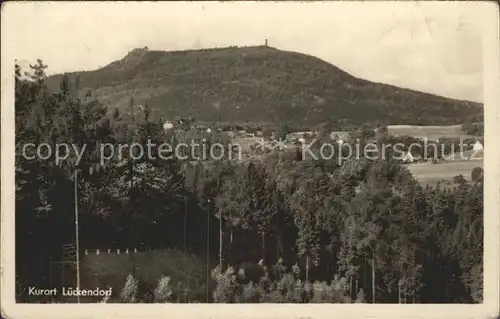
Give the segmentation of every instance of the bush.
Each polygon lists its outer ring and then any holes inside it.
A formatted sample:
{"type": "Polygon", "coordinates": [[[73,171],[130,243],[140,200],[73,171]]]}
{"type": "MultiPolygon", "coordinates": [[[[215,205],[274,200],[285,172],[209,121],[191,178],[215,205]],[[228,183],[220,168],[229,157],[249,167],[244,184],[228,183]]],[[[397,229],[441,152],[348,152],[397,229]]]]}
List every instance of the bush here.
{"type": "Polygon", "coordinates": [[[471,172],[471,178],[474,182],[480,179],[483,175],[483,169],[480,167],[475,167],[471,172]]]}
{"type": "Polygon", "coordinates": [[[132,275],[128,275],[126,282],[124,286],[121,291],[120,297],[123,302],[133,303],[137,301],[138,287],[139,289],[138,281],[132,275]]]}
{"type": "Polygon", "coordinates": [[[108,302],[110,298],[107,294],[100,302],[101,303],[108,303],[108,302]]]}
{"type": "Polygon", "coordinates": [[[215,289],[213,293],[213,298],[215,302],[222,303],[230,303],[235,302],[238,298],[238,285],[236,281],[236,274],[234,268],[230,267],[222,274],[218,266],[212,273],[213,278],[217,281],[215,289]]]}
{"type": "Polygon", "coordinates": [[[457,175],[453,177],[453,183],[457,185],[462,185],[467,183],[467,181],[464,177],[464,176],[460,174],[461,175],[457,175]]]}
{"type": "Polygon", "coordinates": [[[363,290],[361,289],[358,293],[355,301],[353,302],[358,303],[364,303],[365,301],[365,295],[363,290]]]}
{"type": "Polygon", "coordinates": [[[171,278],[167,276],[162,276],[162,277],[159,281],[157,286],[154,292],[154,301],[157,303],[163,303],[171,301],[172,295],[172,291],[171,278]]]}
{"type": "Polygon", "coordinates": [[[239,300],[243,303],[257,303],[262,301],[264,296],[265,296],[265,291],[258,286],[251,282],[243,286],[241,300],[239,300]]]}
{"type": "Polygon", "coordinates": [[[277,284],[274,290],[269,292],[269,296],[270,302],[284,303],[299,303],[303,302],[305,291],[303,282],[299,279],[295,279],[294,274],[285,274],[277,284]]]}
{"type": "Polygon", "coordinates": [[[329,285],[327,282],[306,282],[298,279],[297,273],[301,271],[297,264],[293,268],[292,272],[285,273],[283,268],[278,264],[272,269],[277,272],[276,276],[270,276],[277,279],[272,280],[268,274],[261,278],[258,284],[252,282],[246,283],[238,282],[234,269],[230,267],[223,273],[220,272],[220,268],[216,267],[212,272],[212,277],[216,282],[216,286],[213,293],[213,298],[215,302],[222,303],[255,303],[259,302],[270,303],[346,303],[357,302],[359,303],[364,301],[364,293],[360,291],[355,301],[349,297],[348,286],[348,281],[344,278],[335,277],[329,285]]]}

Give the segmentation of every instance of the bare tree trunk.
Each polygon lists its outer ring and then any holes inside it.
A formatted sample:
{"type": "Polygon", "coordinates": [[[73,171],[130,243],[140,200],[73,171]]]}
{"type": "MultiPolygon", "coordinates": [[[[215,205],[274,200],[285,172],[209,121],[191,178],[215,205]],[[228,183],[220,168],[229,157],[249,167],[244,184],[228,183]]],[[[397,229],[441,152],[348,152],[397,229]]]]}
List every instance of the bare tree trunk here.
{"type": "Polygon", "coordinates": [[[358,281],[356,278],[355,283],[355,299],[357,298],[358,294],[358,281]]]}
{"type": "Polygon", "coordinates": [[[222,214],[220,214],[219,219],[219,266],[222,273],[223,270],[223,239],[222,220],[222,214]]]}
{"type": "Polygon", "coordinates": [[[65,265],[63,262],[60,267],[61,271],[61,285],[64,286],[66,285],[65,274],[65,270],[64,272],[65,266],[65,265]]]}
{"type": "Polygon", "coordinates": [[[184,254],[186,254],[187,248],[187,209],[186,205],[187,205],[186,199],[186,195],[184,193],[184,254]]]}
{"type": "Polygon", "coordinates": [[[306,256],[306,282],[309,282],[309,256],[306,256]]]}
{"type": "MultiPolygon", "coordinates": [[[[199,240],[200,238],[200,243],[204,243],[203,242],[203,225],[204,224],[200,223],[200,235],[199,240]]],[[[200,247],[200,256],[203,256],[204,254],[204,249],[203,244],[201,244],[200,247]]]]}
{"type": "Polygon", "coordinates": [[[187,267],[187,211],[186,194],[184,194],[184,236],[184,249],[183,260],[184,266],[182,267],[187,267]]]}
{"type": "Polygon", "coordinates": [[[374,250],[372,257],[372,303],[375,303],[376,299],[376,280],[375,275],[376,277],[375,266],[375,252],[374,250]]]}
{"type": "MultiPolygon", "coordinates": [[[[75,167],[74,178],[74,185],[75,199],[74,197],[75,203],[75,226],[76,248],[76,274],[77,288],[79,291],[80,287],[80,264],[79,243],[79,235],[78,202],[78,196],[77,192],[78,176],[78,171],[77,167],[75,167]]],[[[80,296],[78,293],[77,298],[77,303],[80,303],[80,296]]]]}
{"type": "Polygon", "coordinates": [[[365,253],[364,258],[364,273],[363,286],[366,292],[367,290],[367,285],[368,281],[367,278],[368,280],[367,273],[367,265],[368,267],[367,260],[367,256],[365,253]]]}
{"type": "Polygon", "coordinates": [[[407,279],[405,275],[405,279],[404,283],[405,283],[403,286],[403,303],[406,304],[407,304],[407,279]]]}
{"type": "Polygon", "coordinates": [[[279,234],[276,238],[276,256],[278,260],[281,256],[281,237],[279,234]]]}
{"type": "Polygon", "coordinates": [[[210,294],[209,286],[210,270],[209,262],[210,260],[210,213],[208,209],[207,212],[207,232],[206,237],[207,235],[206,242],[206,259],[207,257],[206,264],[207,277],[206,284],[206,297],[207,303],[209,302],[209,298],[210,294]]]}
{"type": "Polygon", "coordinates": [[[401,283],[402,282],[398,281],[398,304],[401,304],[401,283]]]}
{"type": "Polygon", "coordinates": [[[265,235],[265,231],[263,231],[261,232],[262,248],[262,260],[266,261],[266,250],[265,235]]]}
{"type": "Polygon", "coordinates": [[[352,276],[350,276],[349,279],[349,297],[352,298],[352,276]]]}
{"type": "Polygon", "coordinates": [[[49,258],[49,287],[53,287],[53,277],[52,279],[53,275],[52,276],[53,268],[53,260],[51,256],[49,258]]]}
{"type": "MultiPolygon", "coordinates": [[[[205,249],[203,244],[204,240],[203,225],[203,223],[201,223],[200,222],[199,244],[200,242],[199,251],[200,256],[206,255],[205,254],[205,249]]],[[[203,263],[199,263],[201,264],[201,273],[205,272],[205,267],[204,269],[203,263]]],[[[208,263],[207,266],[208,268],[208,263]]]]}
{"type": "Polygon", "coordinates": [[[233,236],[233,229],[231,224],[230,227],[230,241],[228,251],[229,249],[228,257],[229,255],[229,261],[231,264],[232,260],[232,252],[233,236]]]}
{"type": "MultiPolygon", "coordinates": [[[[58,284],[54,285],[53,270],[54,272],[54,263],[52,255],[50,258],[49,256],[49,287],[54,287],[58,284]]],[[[55,301],[57,297],[56,296],[52,296],[51,298],[51,302],[53,302],[55,301]]],[[[96,287],[99,287],[97,284],[96,287]]]]}

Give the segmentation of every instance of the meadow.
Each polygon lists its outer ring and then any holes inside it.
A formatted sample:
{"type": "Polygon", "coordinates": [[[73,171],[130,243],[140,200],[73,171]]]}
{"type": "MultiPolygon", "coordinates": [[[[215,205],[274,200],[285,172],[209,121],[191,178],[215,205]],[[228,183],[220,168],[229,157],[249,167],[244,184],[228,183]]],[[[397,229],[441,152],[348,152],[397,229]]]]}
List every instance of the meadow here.
{"type": "Polygon", "coordinates": [[[479,159],[474,159],[472,160],[460,160],[445,162],[439,164],[423,163],[419,163],[406,165],[417,180],[422,184],[426,185],[428,184],[433,185],[440,181],[445,181],[451,183],[454,176],[461,175],[467,180],[471,180],[471,172],[475,167],[479,167],[483,168],[483,160],[479,159]]]}
{"type": "Polygon", "coordinates": [[[438,138],[457,138],[464,137],[462,138],[473,137],[465,134],[462,130],[461,125],[453,125],[431,126],[400,125],[389,125],[388,130],[391,135],[401,136],[404,135],[411,136],[417,138],[423,138],[427,137],[430,141],[438,138]]]}
{"type": "MultiPolygon", "coordinates": [[[[153,250],[134,252],[132,250],[119,252],[115,250],[107,252],[103,249],[100,253],[94,250],[87,253],[82,257],[80,267],[81,289],[94,289],[98,287],[102,289],[112,288],[111,298],[104,298],[109,302],[116,302],[121,300],[121,292],[126,285],[128,277],[132,276],[137,282],[137,292],[142,299],[150,301],[153,297],[152,293],[162,278],[168,277],[171,296],[173,300],[187,302],[209,300],[212,289],[207,291],[207,285],[213,284],[211,280],[210,270],[215,268],[216,264],[214,260],[209,261],[207,266],[207,261],[189,252],[185,252],[180,249],[157,249],[153,250]]],[[[99,302],[103,300],[103,296],[90,297],[80,297],[80,302],[86,303],[99,302]]],[[[58,302],[77,302],[76,297],[72,296],[59,297],[58,302]]],[[[74,287],[73,281],[76,274],[74,266],[69,270],[68,277],[74,287]]]]}

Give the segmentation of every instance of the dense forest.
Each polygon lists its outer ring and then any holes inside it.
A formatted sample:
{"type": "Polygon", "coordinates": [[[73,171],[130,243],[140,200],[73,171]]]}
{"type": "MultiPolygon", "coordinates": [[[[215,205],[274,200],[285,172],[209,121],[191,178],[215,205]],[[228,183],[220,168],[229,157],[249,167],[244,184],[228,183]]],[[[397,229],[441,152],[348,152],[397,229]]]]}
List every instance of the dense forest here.
{"type": "MultiPolygon", "coordinates": [[[[266,46],[251,47],[236,47],[170,52],[136,49],[131,51],[123,58],[96,70],[66,74],[72,82],[78,82],[78,90],[92,89],[101,102],[110,107],[118,107],[123,112],[128,112],[129,97],[133,95],[138,104],[149,104],[153,119],[162,116],[167,119],[177,116],[194,116],[201,121],[218,122],[224,121],[243,124],[254,123],[287,124],[311,127],[328,121],[335,125],[336,130],[346,130],[363,124],[380,125],[403,124],[412,125],[446,125],[482,121],[483,109],[480,103],[450,99],[430,94],[356,78],[335,66],[313,56],[280,50],[266,46]]],[[[53,75],[46,80],[49,87],[57,92],[62,75],[53,75]]]]}
{"type": "MultiPolygon", "coordinates": [[[[16,69],[15,113],[16,123],[16,273],[19,300],[25,300],[23,287],[47,285],[48,261],[61,259],[61,246],[75,241],[74,211],[76,197],[80,221],[80,247],[85,248],[173,248],[198,252],[208,245],[217,264],[212,269],[211,292],[202,300],[187,299],[194,302],[316,302],[431,303],[469,303],[482,301],[483,271],[483,177],[481,168],[474,170],[470,181],[457,177],[454,187],[425,187],[420,185],[407,169],[391,158],[373,160],[353,158],[343,162],[305,159],[277,151],[249,161],[231,161],[189,162],[178,159],[111,159],[102,166],[98,154],[99,146],[105,143],[119,144],[170,141],[177,143],[192,136],[194,123],[187,123],[169,131],[164,130],[161,122],[151,117],[148,104],[136,117],[137,126],[132,128],[124,122],[119,109],[109,110],[91,94],[77,94],[78,83],[62,76],[58,90],[49,89],[46,84],[45,66],[41,60],[29,70],[16,69]],[[45,159],[26,159],[21,150],[26,143],[41,144],[71,143],[86,150],[77,166],[73,153],[64,161],[56,164],[53,154],[45,159]],[[241,277],[241,264],[263,262],[261,275],[249,270],[241,277]]],[[[169,278],[162,278],[153,292],[142,294],[137,291],[138,284],[132,275],[124,282],[121,301],[160,302],[182,300],[169,292],[169,278]]],[[[204,143],[218,141],[222,138],[214,131],[204,143]]],[[[376,136],[381,141],[389,136],[376,136]]]]}

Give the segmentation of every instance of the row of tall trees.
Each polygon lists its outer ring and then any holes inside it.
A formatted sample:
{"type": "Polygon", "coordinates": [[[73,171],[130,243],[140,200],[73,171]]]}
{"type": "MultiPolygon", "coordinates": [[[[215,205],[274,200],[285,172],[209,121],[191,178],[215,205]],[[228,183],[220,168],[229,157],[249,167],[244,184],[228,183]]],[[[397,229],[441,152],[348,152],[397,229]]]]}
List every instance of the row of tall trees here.
{"type": "MultiPolygon", "coordinates": [[[[61,260],[61,246],[75,241],[74,213],[76,200],[79,214],[80,246],[84,248],[135,248],[140,249],[173,247],[195,253],[207,260],[207,264],[222,270],[237,267],[247,261],[261,261],[268,266],[281,259],[286,272],[292,273],[295,265],[301,272],[296,276],[304,282],[327,281],[341,277],[352,300],[363,290],[367,302],[472,302],[482,300],[483,187],[482,174],[476,170],[474,181],[456,179],[454,188],[422,187],[403,166],[393,159],[350,159],[344,162],[304,159],[277,151],[260,158],[247,161],[195,161],[134,156],[114,157],[102,164],[99,152],[102,145],[140,144],[168,142],[174,144],[196,137],[196,132],[188,124],[165,131],[161,120],[151,118],[148,105],[133,113],[135,122],[130,124],[129,114],[108,110],[89,93],[78,92],[78,82],[71,83],[64,76],[57,92],[50,92],[44,84],[46,66],[39,60],[26,75],[16,65],[16,270],[19,287],[48,285],[51,270],[49,260],[61,260]],[[72,144],[74,148],[64,149],[69,157],[58,163],[54,157],[28,159],[21,153],[27,143],[50,145],[54,151],[60,143],[72,144]],[[79,162],[74,149],[84,150],[79,162]]],[[[202,143],[221,141],[221,135],[203,133],[202,143]]]]}

